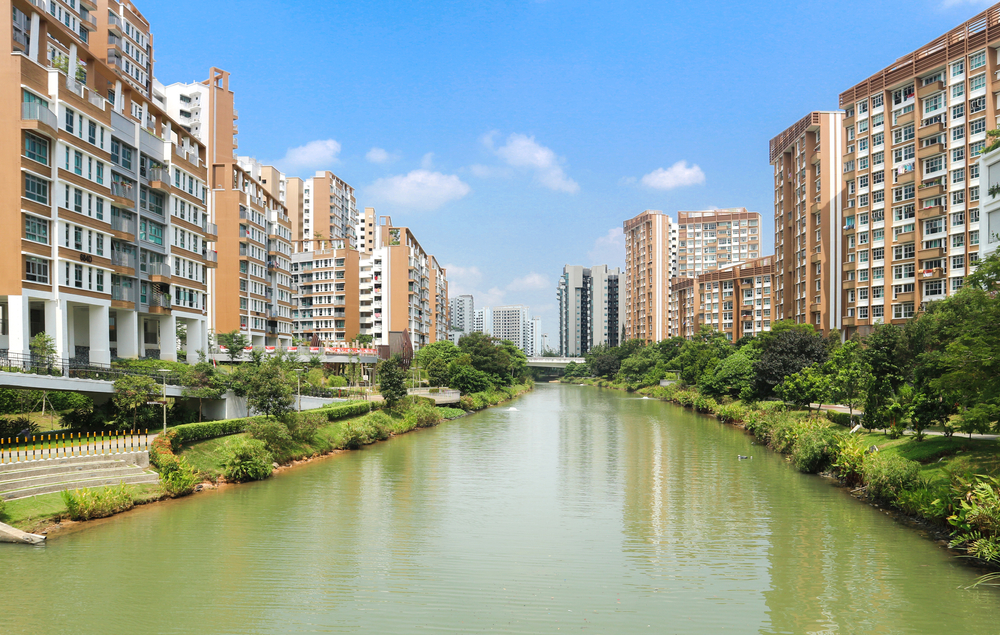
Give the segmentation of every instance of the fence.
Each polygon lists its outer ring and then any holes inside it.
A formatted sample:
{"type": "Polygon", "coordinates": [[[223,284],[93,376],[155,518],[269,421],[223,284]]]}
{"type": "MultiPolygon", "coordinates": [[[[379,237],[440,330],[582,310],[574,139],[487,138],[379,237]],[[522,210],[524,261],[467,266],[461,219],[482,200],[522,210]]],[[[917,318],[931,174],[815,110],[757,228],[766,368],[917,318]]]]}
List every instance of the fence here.
{"type": "MultiPolygon", "coordinates": [[[[164,381],[164,373],[127,369],[107,364],[100,364],[70,359],[47,359],[36,355],[16,353],[0,350],[0,371],[27,373],[32,374],[113,381],[123,376],[147,376],[153,378],[158,384],[164,381]]],[[[167,373],[165,382],[169,385],[181,385],[180,377],[173,373],[167,373]]]]}
{"type": "Polygon", "coordinates": [[[58,433],[33,435],[29,438],[20,436],[0,439],[0,464],[20,463],[40,460],[87,456],[111,455],[124,452],[137,452],[148,451],[150,443],[155,436],[148,435],[148,431],[129,430],[125,431],[90,432],[84,433],[58,433]]]}

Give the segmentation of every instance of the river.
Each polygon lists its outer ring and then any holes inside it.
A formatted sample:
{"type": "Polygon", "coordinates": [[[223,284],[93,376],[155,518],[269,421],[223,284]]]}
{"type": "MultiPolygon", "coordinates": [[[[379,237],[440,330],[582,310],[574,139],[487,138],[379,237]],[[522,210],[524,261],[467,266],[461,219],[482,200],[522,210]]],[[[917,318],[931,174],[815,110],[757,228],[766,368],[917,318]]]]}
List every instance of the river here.
{"type": "Polygon", "coordinates": [[[978,575],[930,541],[818,477],[799,475],[783,458],[755,445],[745,433],[666,403],[590,387],[539,385],[535,391],[510,404],[285,472],[265,481],[141,508],[58,537],[43,547],[0,545],[6,606],[0,619],[1,633],[384,633],[451,632],[561,633],[997,633],[1000,592],[994,589],[966,590],[978,575]]]}

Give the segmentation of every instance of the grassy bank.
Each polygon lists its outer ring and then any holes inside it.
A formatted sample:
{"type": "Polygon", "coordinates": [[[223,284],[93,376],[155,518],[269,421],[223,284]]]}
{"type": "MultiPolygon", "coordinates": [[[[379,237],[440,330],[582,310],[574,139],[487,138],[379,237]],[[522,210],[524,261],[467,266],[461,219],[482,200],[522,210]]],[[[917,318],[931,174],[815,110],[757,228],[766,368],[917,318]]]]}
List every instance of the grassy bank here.
{"type": "Polygon", "coordinates": [[[844,419],[833,414],[789,409],[781,402],[720,403],[693,390],[675,386],[640,388],[639,393],[715,416],[724,422],[742,427],[770,448],[784,455],[802,473],[826,473],[836,478],[860,498],[882,506],[890,507],[933,526],[951,538],[951,546],[969,556],[995,565],[1000,564],[1000,443],[996,440],[933,436],[920,440],[913,436],[892,438],[884,432],[865,430],[853,434],[845,427],[832,421],[844,419]]]}
{"type": "Polygon", "coordinates": [[[145,503],[190,494],[200,482],[257,480],[271,475],[274,463],[282,465],[347,449],[353,449],[423,427],[429,427],[514,398],[532,389],[530,383],[462,397],[462,408],[436,407],[426,398],[408,399],[393,411],[383,411],[373,402],[352,402],[301,413],[293,413],[279,421],[259,417],[176,426],[157,439],[150,453],[151,465],[162,475],[159,485],[128,485],[82,490],[67,498],[66,492],[42,495],[11,501],[0,501],[0,521],[28,532],[38,532],[66,519],[84,520],[110,515],[145,503]]]}

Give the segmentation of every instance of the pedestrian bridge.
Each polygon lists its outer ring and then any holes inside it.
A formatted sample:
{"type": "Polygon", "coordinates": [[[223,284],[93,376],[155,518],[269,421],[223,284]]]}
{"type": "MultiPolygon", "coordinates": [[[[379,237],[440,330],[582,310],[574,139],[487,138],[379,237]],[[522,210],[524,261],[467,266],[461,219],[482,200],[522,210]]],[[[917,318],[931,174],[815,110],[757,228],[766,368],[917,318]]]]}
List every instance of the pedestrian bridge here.
{"type": "Polygon", "coordinates": [[[585,363],[585,358],[579,357],[530,357],[526,359],[528,367],[545,368],[553,368],[564,369],[571,361],[580,364],[585,363]]]}

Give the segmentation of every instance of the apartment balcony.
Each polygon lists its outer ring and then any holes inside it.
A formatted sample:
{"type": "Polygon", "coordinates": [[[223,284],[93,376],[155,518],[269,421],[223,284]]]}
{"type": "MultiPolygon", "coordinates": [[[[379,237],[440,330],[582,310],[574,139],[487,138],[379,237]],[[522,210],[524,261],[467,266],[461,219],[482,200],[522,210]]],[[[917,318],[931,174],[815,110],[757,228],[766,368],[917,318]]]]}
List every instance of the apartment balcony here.
{"type": "Polygon", "coordinates": [[[845,272],[855,271],[857,262],[846,262],[842,264],[842,270],[845,272]]]}
{"type": "Polygon", "coordinates": [[[209,268],[218,268],[218,255],[216,251],[209,251],[204,254],[205,259],[209,268]]]}
{"type": "Polygon", "coordinates": [[[114,237],[124,240],[131,241],[135,240],[135,221],[129,218],[124,218],[120,216],[111,216],[111,225],[114,237]]]}
{"type": "Polygon", "coordinates": [[[149,277],[152,282],[162,282],[169,283],[172,276],[172,268],[166,263],[149,263],[147,266],[149,277]]]}
{"type": "Polygon", "coordinates": [[[41,126],[48,128],[49,134],[55,134],[59,128],[57,115],[41,104],[34,102],[32,103],[22,103],[21,128],[35,129],[41,126]]]}
{"type": "Polygon", "coordinates": [[[925,98],[937,92],[943,91],[945,87],[943,81],[937,81],[924,86],[919,87],[917,90],[917,97],[921,99],[925,98]]]}
{"type": "Polygon", "coordinates": [[[98,10],[98,6],[95,0],[79,0],[79,4],[85,9],[92,12],[96,12],[98,10]]]}
{"type": "Polygon", "coordinates": [[[940,181],[940,179],[935,179],[936,183],[924,184],[920,185],[917,192],[918,197],[922,199],[944,195],[945,191],[944,185],[940,181]]]}
{"type": "Polygon", "coordinates": [[[944,132],[947,128],[943,121],[939,121],[923,126],[919,130],[921,138],[925,138],[929,136],[933,136],[944,132]]]}
{"type": "Polygon", "coordinates": [[[943,153],[946,151],[945,145],[941,143],[934,143],[922,147],[917,150],[917,158],[921,160],[943,153]]]}
{"type": "Polygon", "coordinates": [[[124,73],[124,61],[121,53],[114,49],[108,49],[107,58],[107,63],[109,67],[115,68],[124,73]]]}
{"type": "Polygon", "coordinates": [[[934,248],[922,249],[917,251],[917,258],[921,261],[928,259],[942,258],[946,256],[947,252],[946,248],[941,247],[939,248],[934,248]]]}
{"type": "Polygon", "coordinates": [[[109,13],[108,22],[108,27],[111,32],[116,34],[120,36],[124,35],[124,31],[122,23],[120,18],[116,15],[109,13]]]}
{"type": "Polygon", "coordinates": [[[855,324],[855,317],[843,317],[842,320],[842,325],[845,326],[854,326],[855,324]]]}
{"type": "Polygon", "coordinates": [[[944,277],[944,268],[934,268],[930,269],[923,270],[920,277],[923,279],[939,279],[944,277]]]}
{"type": "Polygon", "coordinates": [[[162,314],[171,314],[171,299],[169,294],[159,293],[153,293],[148,296],[149,300],[148,304],[149,308],[149,313],[162,314]]]}
{"type": "Polygon", "coordinates": [[[213,223],[206,223],[201,227],[206,235],[206,239],[210,241],[218,241],[218,226],[213,223]]]}
{"type": "Polygon", "coordinates": [[[80,22],[82,27],[89,31],[96,31],[97,27],[97,23],[96,16],[92,14],[86,13],[81,13],[81,17],[80,22]]]}
{"type": "Polygon", "coordinates": [[[131,287],[124,287],[120,285],[112,285],[111,291],[112,303],[112,308],[120,308],[133,309],[135,301],[135,290],[131,287]]]}
{"type": "Polygon", "coordinates": [[[811,164],[815,164],[819,162],[820,160],[820,153],[817,151],[811,154],[809,162],[811,164]]]}
{"type": "Polygon", "coordinates": [[[818,263],[822,262],[822,253],[820,252],[816,252],[810,255],[810,262],[813,263],[818,263]]]}
{"type": "Polygon", "coordinates": [[[110,185],[111,194],[114,199],[115,204],[121,207],[134,208],[135,204],[133,198],[133,188],[130,183],[118,182],[113,181],[110,185]]]}
{"type": "Polygon", "coordinates": [[[129,275],[134,275],[136,256],[131,252],[127,252],[113,249],[111,252],[111,259],[112,265],[117,273],[129,275]]]}
{"type": "Polygon", "coordinates": [[[904,243],[913,242],[915,239],[915,234],[912,230],[908,232],[902,232],[896,235],[894,242],[899,243],[904,243]]]}
{"type": "Polygon", "coordinates": [[[894,302],[907,303],[914,303],[914,292],[901,292],[899,293],[895,293],[893,299],[894,302]]]}
{"type": "Polygon", "coordinates": [[[923,207],[916,210],[916,216],[918,220],[925,220],[940,216],[946,213],[946,209],[940,205],[935,205],[931,206],[923,207]]]}

